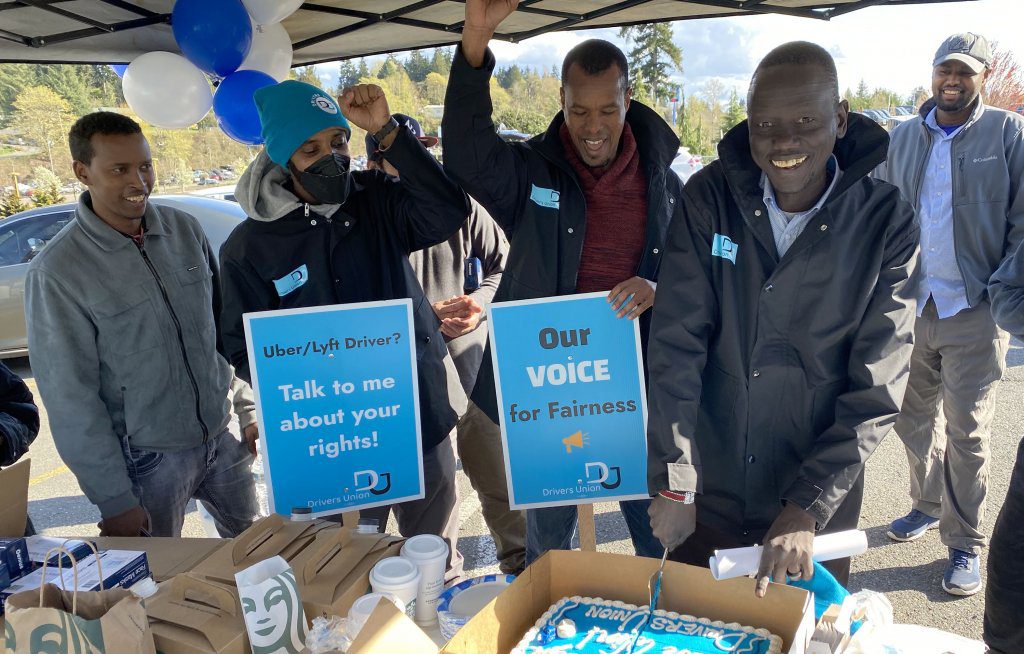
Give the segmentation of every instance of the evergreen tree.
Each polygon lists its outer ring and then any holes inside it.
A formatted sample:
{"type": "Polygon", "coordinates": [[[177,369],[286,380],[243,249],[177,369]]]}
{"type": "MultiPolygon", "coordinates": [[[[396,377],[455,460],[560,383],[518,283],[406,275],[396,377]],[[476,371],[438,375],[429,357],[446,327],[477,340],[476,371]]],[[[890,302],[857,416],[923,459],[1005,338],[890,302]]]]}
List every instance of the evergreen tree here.
{"type": "Polygon", "coordinates": [[[739,97],[738,93],[735,88],[732,91],[724,116],[722,118],[722,130],[726,132],[746,119],[746,111],[744,106],[739,97]]]}
{"type": "Polygon", "coordinates": [[[496,77],[499,83],[504,89],[508,90],[512,89],[515,84],[521,81],[524,77],[522,69],[516,64],[500,69],[497,73],[496,77]]]}
{"type": "Polygon", "coordinates": [[[337,90],[336,94],[340,95],[343,89],[359,84],[359,71],[352,60],[344,60],[339,66],[339,73],[337,90]]]}
{"type": "Polygon", "coordinates": [[[32,197],[33,204],[38,207],[58,204],[64,202],[64,197],[61,188],[61,180],[54,172],[45,167],[37,167],[34,172],[34,178],[36,187],[32,197]]]}
{"type": "Polygon", "coordinates": [[[632,67],[629,77],[637,79],[642,76],[649,88],[653,100],[659,100],[670,96],[674,86],[670,76],[675,72],[682,72],[682,51],[673,41],[671,24],[662,22],[643,25],[620,27],[619,36],[630,40],[631,48],[627,54],[632,67]]]}
{"type": "Polygon", "coordinates": [[[27,206],[17,193],[16,189],[12,188],[10,191],[0,194],[0,217],[7,217],[26,210],[27,206]]]}
{"type": "Polygon", "coordinates": [[[292,68],[290,72],[290,78],[313,85],[319,88],[323,88],[323,82],[317,73],[313,65],[297,68],[292,68]]]}
{"type": "Polygon", "coordinates": [[[370,76],[370,72],[365,58],[360,58],[358,67],[357,78],[357,84],[359,79],[366,78],[370,76]]]}
{"type": "Polygon", "coordinates": [[[7,125],[14,110],[13,104],[18,95],[25,89],[34,84],[35,76],[31,66],[24,64],[0,64],[0,127],[7,125]]]}
{"type": "Polygon", "coordinates": [[[421,50],[413,50],[406,61],[404,67],[411,80],[416,83],[423,82],[431,71],[431,61],[425,56],[421,50]]]}
{"type": "Polygon", "coordinates": [[[82,115],[94,111],[96,107],[93,103],[90,91],[91,72],[87,66],[58,64],[42,64],[33,66],[35,75],[35,85],[48,87],[67,102],[75,115],[82,115]]]}
{"type": "Polygon", "coordinates": [[[431,70],[438,73],[446,78],[450,73],[453,55],[450,49],[444,48],[438,48],[433,51],[431,62],[431,70]]]}
{"type": "Polygon", "coordinates": [[[404,70],[400,63],[397,59],[394,54],[389,54],[386,60],[377,73],[377,77],[382,80],[393,76],[400,70],[404,70]]]}

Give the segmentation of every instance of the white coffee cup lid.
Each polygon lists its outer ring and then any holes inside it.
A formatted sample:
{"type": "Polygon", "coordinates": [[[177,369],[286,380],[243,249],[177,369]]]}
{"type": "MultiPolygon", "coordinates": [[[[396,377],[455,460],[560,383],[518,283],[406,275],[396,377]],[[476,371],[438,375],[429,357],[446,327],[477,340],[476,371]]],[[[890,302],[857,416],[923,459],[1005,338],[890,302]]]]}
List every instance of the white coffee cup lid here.
{"type": "Polygon", "coordinates": [[[401,556],[414,561],[419,562],[436,559],[442,557],[447,557],[448,553],[448,547],[446,541],[442,538],[438,536],[429,534],[423,534],[409,538],[403,545],[401,549],[401,556]]]}
{"type": "Polygon", "coordinates": [[[402,586],[417,580],[420,574],[418,567],[413,561],[399,557],[387,557],[379,561],[373,568],[371,572],[371,582],[383,586],[402,586]]]}
{"type": "Polygon", "coordinates": [[[375,592],[364,595],[357,599],[350,608],[349,617],[361,616],[364,620],[370,616],[380,600],[386,600],[391,602],[401,611],[405,610],[404,602],[392,593],[379,593],[375,592]]]}

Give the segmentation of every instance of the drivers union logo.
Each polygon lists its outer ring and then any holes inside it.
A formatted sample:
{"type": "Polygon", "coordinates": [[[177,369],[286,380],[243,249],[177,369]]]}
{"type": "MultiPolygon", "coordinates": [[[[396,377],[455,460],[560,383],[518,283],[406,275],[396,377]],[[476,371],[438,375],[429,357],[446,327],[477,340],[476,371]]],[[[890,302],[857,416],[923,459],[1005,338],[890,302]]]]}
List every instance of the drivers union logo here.
{"type": "Polygon", "coordinates": [[[329,114],[337,114],[338,110],[335,104],[329,99],[322,95],[317,94],[312,97],[311,102],[312,105],[329,114]]]}

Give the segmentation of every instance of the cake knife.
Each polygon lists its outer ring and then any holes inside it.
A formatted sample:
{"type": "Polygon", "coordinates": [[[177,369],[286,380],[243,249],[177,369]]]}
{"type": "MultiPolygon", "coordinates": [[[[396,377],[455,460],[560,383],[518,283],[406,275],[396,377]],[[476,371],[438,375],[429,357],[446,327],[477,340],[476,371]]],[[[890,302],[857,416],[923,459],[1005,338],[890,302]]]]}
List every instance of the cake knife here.
{"type": "Polygon", "coordinates": [[[669,551],[669,549],[665,548],[659,567],[650,577],[648,586],[650,603],[647,618],[638,626],[627,654],[632,654],[643,630],[647,625],[652,617],[657,605],[660,594],[663,572],[669,551]]]}

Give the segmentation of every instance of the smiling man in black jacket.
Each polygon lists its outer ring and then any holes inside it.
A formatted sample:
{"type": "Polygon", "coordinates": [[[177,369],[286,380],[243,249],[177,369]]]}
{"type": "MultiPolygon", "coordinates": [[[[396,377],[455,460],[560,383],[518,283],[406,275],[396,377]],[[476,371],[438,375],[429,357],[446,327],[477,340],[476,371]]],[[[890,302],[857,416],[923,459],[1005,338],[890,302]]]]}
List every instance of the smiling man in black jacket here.
{"type": "MultiPolygon", "coordinates": [[[[224,346],[240,377],[250,379],[242,314],[249,312],[409,298],[413,303],[426,498],[394,506],[400,531],[405,537],[425,533],[445,536],[450,548],[450,577],[460,573],[461,557],[455,548],[458,529],[454,450],[448,436],[456,421],[446,387],[446,365],[451,365],[438,320],[410,266],[409,253],[446,241],[469,216],[468,198],[410,132],[392,118],[382,90],[373,84],[345,89],[339,103],[314,86],[292,80],[259,90],[256,96],[266,147],[239,180],[237,196],[249,218],[234,230],[221,250],[223,294],[222,326],[224,346]],[[350,130],[346,117],[368,132],[402,171],[401,182],[378,171],[350,171],[349,144],[350,130]]],[[[386,522],[388,511],[373,510],[373,516],[386,522]]]]}
{"type": "MultiPolygon", "coordinates": [[[[652,110],[631,98],[626,57],[612,43],[591,38],[568,52],[562,67],[561,109],[545,132],[524,143],[506,143],[495,133],[489,84],[496,61],[487,44],[499,24],[515,10],[518,0],[468,0],[461,45],[456,52],[446,94],[443,143],[445,167],[488,211],[510,239],[510,254],[494,301],[520,300],[592,292],[609,292],[610,307],[622,318],[639,319],[643,346],[646,342],[665,234],[679,203],[683,185],[670,166],[680,143],[665,121],[652,110]]],[[[576,508],[572,505],[527,510],[527,565],[547,550],[569,548],[576,521],[576,508]]],[[[651,532],[646,513],[649,499],[619,503],[637,554],[659,557],[663,550],[651,532]]],[[[472,399],[496,422],[498,418],[491,355],[485,354],[472,399]]]]}
{"type": "MultiPolygon", "coordinates": [[[[689,504],[656,496],[651,509],[654,531],[682,562],[705,566],[714,549],[765,543],[757,590],[763,597],[769,581],[812,576],[811,547],[814,531],[856,528],[860,511],[865,461],[894,424],[908,379],[915,313],[919,232],[914,212],[895,187],[867,176],[886,156],[888,137],[882,128],[854,113],[839,96],[835,64],[828,52],[813,44],[798,42],[776,47],[759,65],[750,84],[747,120],[730,131],[719,145],[720,159],[692,177],[683,193],[685,220],[674,223],[668,241],[651,336],[650,456],[668,468],[656,484],[687,496],[689,504]]],[[[830,565],[841,584],[848,582],[849,559],[830,565]]]]}

